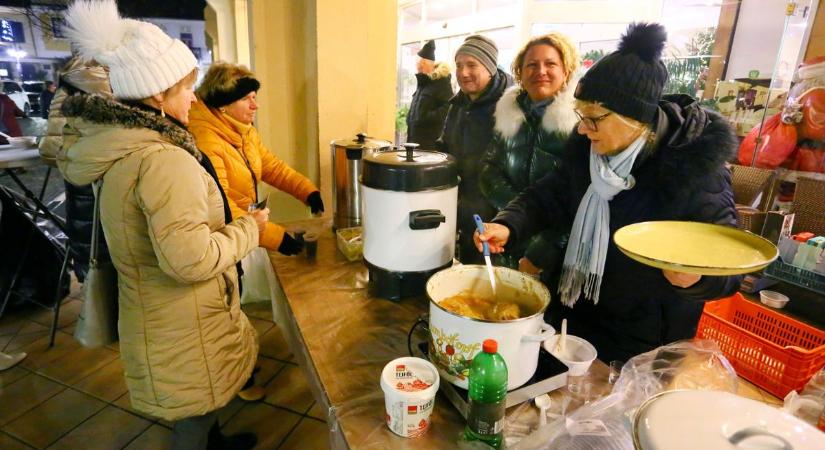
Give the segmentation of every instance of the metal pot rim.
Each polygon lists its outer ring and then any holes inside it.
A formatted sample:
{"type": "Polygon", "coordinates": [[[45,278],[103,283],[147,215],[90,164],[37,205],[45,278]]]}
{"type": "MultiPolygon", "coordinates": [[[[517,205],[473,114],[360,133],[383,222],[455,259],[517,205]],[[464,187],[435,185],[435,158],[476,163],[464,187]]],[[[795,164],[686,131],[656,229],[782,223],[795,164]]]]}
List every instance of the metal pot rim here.
{"type": "MultiPolygon", "coordinates": [[[[495,321],[483,319],[478,319],[464,316],[448,310],[442,306],[430,296],[429,289],[425,289],[428,298],[431,304],[450,315],[460,318],[475,322],[495,324],[507,324],[530,320],[538,316],[543,316],[552,298],[548,289],[541,281],[535,280],[539,285],[547,294],[548,301],[535,313],[532,315],[511,320],[495,321]]],[[[462,264],[437,272],[433,277],[444,271],[460,268],[480,268],[486,270],[485,266],[474,264],[462,264]]],[[[516,272],[518,276],[529,277],[529,276],[513,269],[502,267],[495,267],[495,271],[507,271],[516,272]]],[[[431,277],[427,284],[433,278],[431,277]]]]}

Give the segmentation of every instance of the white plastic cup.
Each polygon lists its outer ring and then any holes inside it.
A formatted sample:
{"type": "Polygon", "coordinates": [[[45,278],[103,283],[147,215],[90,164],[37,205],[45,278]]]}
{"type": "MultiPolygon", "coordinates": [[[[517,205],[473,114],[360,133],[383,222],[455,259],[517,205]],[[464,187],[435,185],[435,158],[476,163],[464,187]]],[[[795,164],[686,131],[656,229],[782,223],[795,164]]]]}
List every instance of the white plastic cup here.
{"type": "Polygon", "coordinates": [[[433,409],[436,394],[438,390],[440,381],[438,371],[434,365],[424,359],[412,357],[402,357],[389,362],[383,369],[380,382],[385,398],[385,420],[391,431],[403,437],[411,438],[421,436],[425,434],[430,424],[430,415],[433,409]]]}
{"type": "Polygon", "coordinates": [[[586,374],[590,366],[597,356],[597,352],[594,346],[584,339],[568,334],[565,341],[565,348],[563,354],[559,353],[557,346],[560,335],[553,336],[544,342],[544,348],[569,368],[568,376],[582,376],[586,374]]]}

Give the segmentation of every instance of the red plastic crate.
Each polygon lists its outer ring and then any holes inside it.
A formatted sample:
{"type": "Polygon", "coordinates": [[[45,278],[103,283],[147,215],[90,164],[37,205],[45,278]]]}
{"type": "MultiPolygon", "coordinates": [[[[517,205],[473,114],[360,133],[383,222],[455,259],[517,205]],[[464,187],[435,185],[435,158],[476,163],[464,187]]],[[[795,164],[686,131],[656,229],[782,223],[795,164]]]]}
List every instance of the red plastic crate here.
{"type": "Polygon", "coordinates": [[[781,399],[792,390],[801,390],[811,377],[825,365],[825,332],[768,308],[749,301],[739,293],[729,298],[706,303],[698,327],[696,337],[714,340],[736,370],[737,374],[781,399]]]}

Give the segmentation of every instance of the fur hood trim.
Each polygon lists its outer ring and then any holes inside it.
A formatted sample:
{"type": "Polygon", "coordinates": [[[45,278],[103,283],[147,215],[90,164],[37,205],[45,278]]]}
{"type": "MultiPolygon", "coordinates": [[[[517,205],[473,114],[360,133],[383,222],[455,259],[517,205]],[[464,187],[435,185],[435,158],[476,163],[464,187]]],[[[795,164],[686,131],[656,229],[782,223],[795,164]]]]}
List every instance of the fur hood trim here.
{"type": "Polygon", "coordinates": [[[451,74],[451,69],[448,63],[444,62],[436,62],[433,72],[430,73],[429,76],[432,80],[436,80],[444,78],[448,78],[451,74]]]}
{"type": "MultiPolygon", "coordinates": [[[[542,121],[542,128],[549,133],[557,133],[567,136],[579,120],[574,112],[575,103],[574,92],[579,79],[579,75],[574,75],[568,82],[565,87],[558,92],[553,101],[546,109],[542,121]]],[[[512,139],[519,131],[526,120],[525,113],[518,104],[517,97],[522,92],[522,88],[516,85],[509,88],[505,91],[496,106],[495,115],[495,130],[505,139],[512,139]]]]}
{"type": "Polygon", "coordinates": [[[130,129],[139,128],[147,128],[160,134],[162,138],[172,144],[182,148],[200,160],[201,156],[193,136],[184,128],[165,118],[136,106],[132,106],[97,94],[85,94],[79,93],[69,97],[62,103],[62,111],[65,117],[69,118],[78,117],[95,124],[108,125],[130,129]]]}

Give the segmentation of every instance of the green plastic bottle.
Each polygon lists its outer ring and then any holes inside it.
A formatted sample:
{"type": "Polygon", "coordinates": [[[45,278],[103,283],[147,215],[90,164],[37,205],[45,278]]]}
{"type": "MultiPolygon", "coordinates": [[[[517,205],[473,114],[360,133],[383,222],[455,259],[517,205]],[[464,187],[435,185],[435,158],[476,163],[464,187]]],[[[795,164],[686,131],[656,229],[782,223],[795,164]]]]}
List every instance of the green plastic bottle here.
{"type": "Polygon", "coordinates": [[[504,426],[506,397],[508,382],[508,371],[503,357],[497,353],[497,342],[491,338],[483,341],[482,352],[476,355],[472,362],[469,373],[469,400],[467,422],[465,430],[465,439],[470,440],[476,440],[481,441],[495,448],[501,448],[504,426]]]}

